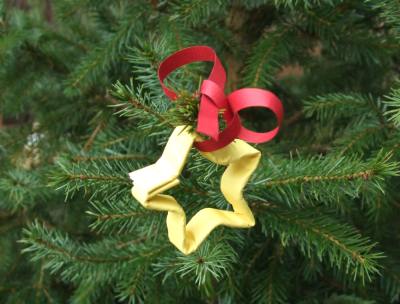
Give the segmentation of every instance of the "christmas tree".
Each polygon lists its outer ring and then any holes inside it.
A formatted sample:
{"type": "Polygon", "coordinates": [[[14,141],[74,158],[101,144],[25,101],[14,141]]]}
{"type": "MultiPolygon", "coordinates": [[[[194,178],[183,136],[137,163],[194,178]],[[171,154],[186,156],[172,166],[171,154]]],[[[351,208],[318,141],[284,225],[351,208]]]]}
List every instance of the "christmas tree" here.
{"type": "MultiPolygon", "coordinates": [[[[400,41],[400,3],[396,0],[249,0],[245,1],[199,0],[160,1],[46,0],[5,0],[0,8],[0,303],[356,303],[398,303],[400,296],[399,164],[400,88],[398,80],[400,41]],[[273,91],[283,103],[285,115],[279,134],[269,143],[254,145],[262,154],[260,163],[243,192],[255,218],[255,226],[246,230],[220,226],[191,254],[183,254],[168,241],[166,213],[145,209],[131,194],[132,183],[128,173],[157,162],[174,127],[181,125],[196,128],[199,99],[196,93],[213,66],[207,62],[190,64],[172,74],[167,83],[178,93],[179,98],[173,103],[164,95],[156,70],[166,57],[179,50],[194,45],[206,45],[215,49],[227,72],[226,94],[245,86],[273,91]]],[[[167,191],[181,203],[189,219],[204,207],[232,210],[220,190],[220,178],[226,167],[209,162],[193,147],[180,177],[180,185],[167,191]]],[[[274,128],[276,121],[271,111],[254,108],[240,112],[244,126],[262,132],[274,128]]]]}

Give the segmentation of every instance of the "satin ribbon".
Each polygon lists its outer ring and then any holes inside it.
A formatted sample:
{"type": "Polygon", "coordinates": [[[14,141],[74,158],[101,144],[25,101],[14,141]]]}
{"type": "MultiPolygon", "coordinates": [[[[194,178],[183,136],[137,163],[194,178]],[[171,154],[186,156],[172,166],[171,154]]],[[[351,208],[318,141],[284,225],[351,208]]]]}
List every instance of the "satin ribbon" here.
{"type": "Polygon", "coordinates": [[[172,196],[161,193],[179,184],[179,176],[185,164],[191,148],[194,143],[196,135],[188,132],[187,126],[176,127],[169,139],[162,155],[156,163],[128,174],[133,182],[132,194],[145,208],[155,210],[168,212],[167,218],[168,238],[183,254],[189,254],[196,250],[213,229],[221,225],[236,228],[248,228],[254,226],[255,219],[243,196],[243,189],[259,163],[261,153],[244,141],[236,140],[225,147],[213,152],[200,152],[204,157],[213,162],[227,167],[221,178],[221,191],[225,198],[232,206],[233,211],[221,210],[213,208],[205,208],[197,212],[188,223],[183,208],[172,196]]]}
{"type": "Polygon", "coordinates": [[[226,78],[226,73],[218,57],[213,49],[207,46],[195,46],[183,49],[167,57],[160,65],[158,71],[158,77],[164,92],[172,100],[176,100],[179,96],[164,84],[165,78],[172,72],[182,66],[194,62],[206,61],[213,62],[213,67],[208,78],[202,82],[200,89],[200,101],[198,119],[196,131],[211,138],[194,144],[200,151],[209,152],[217,150],[226,146],[237,138],[252,143],[261,143],[266,142],[275,137],[279,130],[283,119],[283,107],[281,102],[277,96],[271,92],[266,90],[255,88],[245,88],[237,90],[225,96],[224,89],[226,78]],[[275,114],[277,121],[277,127],[270,131],[262,133],[249,130],[242,125],[239,114],[240,111],[251,107],[261,107],[269,109],[275,114]],[[226,128],[220,132],[218,117],[221,110],[223,111],[223,117],[226,123],[226,128]]]}

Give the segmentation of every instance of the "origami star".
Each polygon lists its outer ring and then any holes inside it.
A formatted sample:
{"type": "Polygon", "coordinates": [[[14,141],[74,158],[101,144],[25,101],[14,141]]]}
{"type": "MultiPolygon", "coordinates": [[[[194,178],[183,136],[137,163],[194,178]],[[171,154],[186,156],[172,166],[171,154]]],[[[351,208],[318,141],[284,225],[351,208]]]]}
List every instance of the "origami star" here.
{"type": "Polygon", "coordinates": [[[187,254],[194,252],[215,227],[222,225],[234,228],[248,228],[255,225],[255,219],[248,205],[243,196],[243,189],[257,166],[261,156],[260,152],[242,140],[236,140],[223,148],[212,152],[199,152],[207,159],[217,164],[228,166],[222,176],[220,187],[223,194],[227,201],[232,205],[233,211],[229,211],[212,208],[205,208],[196,213],[187,224],[185,212],[182,207],[172,196],[161,193],[179,184],[179,176],[185,164],[192,145],[196,139],[196,135],[188,132],[186,126],[180,126],[175,128],[167,143],[162,155],[156,163],[141,169],[131,172],[129,175],[133,183],[132,194],[145,208],[168,212],[167,218],[168,238],[182,253],[187,254]]]}

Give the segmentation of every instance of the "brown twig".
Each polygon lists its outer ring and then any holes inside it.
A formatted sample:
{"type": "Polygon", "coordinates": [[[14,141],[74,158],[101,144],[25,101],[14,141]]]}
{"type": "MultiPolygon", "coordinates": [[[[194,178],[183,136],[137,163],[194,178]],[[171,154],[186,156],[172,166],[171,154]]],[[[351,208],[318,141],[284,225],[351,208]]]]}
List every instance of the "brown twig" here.
{"type": "Polygon", "coordinates": [[[113,155],[107,156],[109,155],[93,156],[78,156],[74,157],[74,161],[79,162],[87,161],[102,160],[122,160],[137,159],[141,159],[152,160],[149,156],[142,154],[126,154],[124,155],[113,155]]]}
{"type": "Polygon", "coordinates": [[[283,185],[293,183],[303,183],[321,181],[329,181],[348,180],[352,180],[360,178],[367,180],[374,175],[374,170],[366,170],[360,172],[349,174],[338,175],[328,176],[301,176],[282,179],[272,180],[265,183],[266,187],[270,186],[283,185]]]}
{"type": "Polygon", "coordinates": [[[92,133],[89,138],[86,142],[83,148],[84,151],[88,151],[90,150],[93,143],[97,135],[103,127],[103,123],[101,121],[96,127],[92,133]]]}

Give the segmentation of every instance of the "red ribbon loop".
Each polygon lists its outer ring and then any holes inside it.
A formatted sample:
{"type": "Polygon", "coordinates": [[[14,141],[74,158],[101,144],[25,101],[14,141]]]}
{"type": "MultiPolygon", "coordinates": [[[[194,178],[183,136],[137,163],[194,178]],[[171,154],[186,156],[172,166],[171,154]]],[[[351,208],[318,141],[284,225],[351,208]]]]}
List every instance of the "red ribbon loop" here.
{"type": "Polygon", "coordinates": [[[214,50],[207,46],[195,46],[183,49],[167,57],[160,65],[158,71],[158,76],[162,87],[166,95],[172,100],[177,100],[177,94],[165,86],[163,82],[166,77],[173,71],[182,66],[193,62],[206,61],[210,61],[214,63],[213,67],[208,79],[203,81],[200,90],[201,95],[199,108],[198,121],[196,131],[210,137],[210,139],[194,144],[198,149],[205,152],[209,152],[217,150],[227,145],[237,138],[253,143],[260,143],[269,141],[275,137],[279,130],[283,119],[283,107],[281,102],[277,96],[271,92],[256,88],[245,88],[237,90],[225,97],[224,88],[226,77],[226,73],[221,63],[214,50]],[[252,131],[242,126],[239,114],[240,110],[250,107],[262,107],[271,110],[275,115],[277,119],[277,127],[270,131],[261,133],[252,131]],[[223,110],[223,116],[226,123],[226,128],[220,132],[218,120],[220,110],[223,110]]]}

